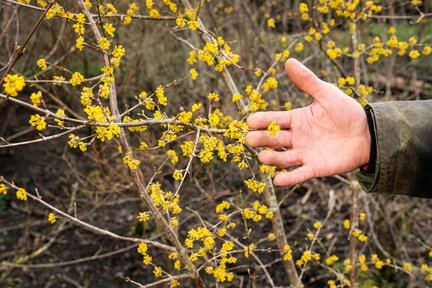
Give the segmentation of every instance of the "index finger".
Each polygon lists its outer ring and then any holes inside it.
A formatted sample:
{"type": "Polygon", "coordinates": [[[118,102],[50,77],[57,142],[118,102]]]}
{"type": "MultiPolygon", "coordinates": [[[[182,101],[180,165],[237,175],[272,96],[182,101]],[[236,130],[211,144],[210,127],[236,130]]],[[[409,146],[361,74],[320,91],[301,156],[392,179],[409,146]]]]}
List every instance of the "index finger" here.
{"type": "Polygon", "coordinates": [[[290,128],[292,113],[291,111],[273,111],[269,112],[258,112],[251,115],[247,118],[247,123],[251,129],[266,129],[272,121],[279,125],[283,129],[288,129],[290,128]]]}

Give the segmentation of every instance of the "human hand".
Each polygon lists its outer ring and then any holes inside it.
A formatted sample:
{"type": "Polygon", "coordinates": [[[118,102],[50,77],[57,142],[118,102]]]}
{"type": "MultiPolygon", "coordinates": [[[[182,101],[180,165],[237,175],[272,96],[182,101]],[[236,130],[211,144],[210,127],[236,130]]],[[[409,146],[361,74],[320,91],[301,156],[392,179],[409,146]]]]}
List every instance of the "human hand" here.
{"type": "Polygon", "coordinates": [[[291,149],[284,152],[264,150],[259,153],[259,159],[263,164],[287,168],[293,166],[300,166],[292,171],[278,174],[274,180],[274,184],[278,186],[294,185],[315,177],[328,176],[348,172],[368,163],[369,159],[371,139],[365,112],[359,103],[332,84],[322,81],[311,71],[298,61],[291,58],[286,61],[285,66],[286,73],[297,86],[314,98],[314,102],[306,107],[289,111],[259,112],[248,117],[247,122],[250,128],[257,130],[248,133],[246,137],[247,144],[253,147],[268,147],[276,149],[285,147],[291,149]],[[271,121],[275,121],[281,129],[276,136],[271,136],[266,129],[271,121]]]}

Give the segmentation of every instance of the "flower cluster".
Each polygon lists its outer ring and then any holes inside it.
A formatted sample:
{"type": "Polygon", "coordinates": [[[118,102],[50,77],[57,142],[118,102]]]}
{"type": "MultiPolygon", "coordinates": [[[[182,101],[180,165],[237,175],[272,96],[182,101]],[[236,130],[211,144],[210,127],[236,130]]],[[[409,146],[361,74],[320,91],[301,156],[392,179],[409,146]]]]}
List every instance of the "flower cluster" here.
{"type": "Polygon", "coordinates": [[[5,76],[4,81],[3,87],[4,87],[6,93],[11,96],[17,96],[18,92],[22,91],[25,86],[25,81],[24,77],[18,74],[14,74],[14,75],[9,74],[5,76]]]}

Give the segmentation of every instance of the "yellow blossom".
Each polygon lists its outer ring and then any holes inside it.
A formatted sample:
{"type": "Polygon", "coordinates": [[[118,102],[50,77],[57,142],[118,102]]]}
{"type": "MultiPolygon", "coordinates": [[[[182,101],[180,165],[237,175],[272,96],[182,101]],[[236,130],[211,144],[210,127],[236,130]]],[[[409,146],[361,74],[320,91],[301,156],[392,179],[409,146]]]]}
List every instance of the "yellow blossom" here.
{"type": "Polygon", "coordinates": [[[105,37],[101,37],[99,41],[98,42],[98,46],[103,50],[108,50],[111,44],[107,38],[105,37]]]}
{"type": "Polygon", "coordinates": [[[145,222],[149,220],[150,218],[150,213],[146,212],[139,212],[139,216],[138,214],[137,219],[140,222],[145,222]]]}
{"type": "Polygon", "coordinates": [[[48,221],[52,224],[54,224],[56,222],[56,218],[54,214],[53,213],[49,213],[48,216],[48,221]]]}
{"type": "Polygon", "coordinates": [[[181,171],[179,170],[175,170],[173,174],[173,177],[174,179],[179,181],[182,180],[183,176],[181,171]]]}
{"type": "Polygon", "coordinates": [[[47,64],[45,59],[42,58],[37,61],[37,66],[43,70],[47,69],[47,64]]]}
{"type": "Polygon", "coordinates": [[[27,193],[25,189],[24,188],[20,188],[16,191],[16,195],[17,199],[24,201],[28,200],[27,199],[27,193]]]}
{"type": "Polygon", "coordinates": [[[423,49],[422,53],[426,56],[430,55],[432,52],[432,47],[430,45],[426,45],[423,49]]]}
{"type": "Polygon", "coordinates": [[[247,179],[249,180],[245,180],[244,182],[248,188],[255,192],[262,193],[264,190],[266,186],[266,183],[257,181],[258,180],[252,179],[247,179]]]}
{"type": "Polygon", "coordinates": [[[105,23],[103,26],[103,28],[107,35],[108,34],[110,37],[114,37],[114,33],[116,29],[111,23],[105,23]]]}
{"type": "Polygon", "coordinates": [[[197,104],[199,103],[194,103],[191,108],[191,111],[194,112],[198,111],[200,109],[202,105],[201,103],[197,104]]]}
{"type": "Polygon", "coordinates": [[[271,18],[267,20],[267,26],[270,28],[274,28],[276,27],[275,22],[276,21],[272,18],[271,18]]]}
{"type": "Polygon", "coordinates": [[[40,106],[42,99],[42,92],[40,91],[36,92],[33,92],[30,97],[30,99],[33,105],[37,107],[40,106]]]}
{"type": "Polygon", "coordinates": [[[199,22],[195,20],[193,21],[189,21],[188,23],[189,29],[193,31],[198,29],[199,27],[199,22]]]}
{"type": "Polygon", "coordinates": [[[5,89],[6,94],[10,95],[11,96],[17,96],[20,91],[25,87],[25,81],[24,77],[18,74],[14,74],[14,75],[9,74],[4,77],[4,82],[3,86],[5,89]]]}
{"type": "Polygon", "coordinates": [[[280,126],[276,123],[277,122],[271,121],[269,125],[267,131],[268,129],[269,134],[272,136],[276,136],[277,132],[281,131],[280,130],[280,126]]]}
{"type": "Polygon", "coordinates": [[[74,72],[72,75],[71,80],[70,78],[69,82],[72,86],[76,86],[81,84],[84,80],[84,76],[80,73],[78,72],[74,72]]]}
{"type": "Polygon", "coordinates": [[[0,194],[7,195],[7,188],[5,184],[0,184],[0,194]]]}
{"type": "Polygon", "coordinates": [[[284,261],[288,261],[292,260],[292,247],[291,249],[290,245],[286,244],[285,246],[284,244],[283,251],[283,257],[282,257],[284,261]]]}
{"type": "Polygon", "coordinates": [[[409,52],[409,57],[413,59],[415,59],[419,57],[420,55],[419,51],[417,50],[413,50],[409,52]]]}
{"type": "Polygon", "coordinates": [[[182,17],[178,17],[177,19],[176,17],[176,25],[180,28],[184,28],[186,24],[184,19],[182,17]]]}
{"type": "Polygon", "coordinates": [[[167,105],[167,98],[164,93],[164,87],[163,87],[160,85],[159,85],[156,90],[155,92],[156,98],[157,96],[158,102],[159,104],[165,106],[167,105]]]}
{"type": "Polygon", "coordinates": [[[34,114],[36,115],[31,115],[29,122],[30,125],[34,127],[39,131],[42,131],[47,128],[46,127],[47,123],[45,121],[44,117],[42,117],[38,114],[34,114]]]}
{"type": "Polygon", "coordinates": [[[325,261],[326,265],[330,266],[331,265],[335,262],[337,262],[339,259],[340,258],[335,255],[333,255],[327,258],[326,259],[325,261]]]}
{"type": "Polygon", "coordinates": [[[213,102],[217,102],[219,101],[219,97],[218,94],[214,93],[209,93],[211,94],[207,94],[209,95],[207,96],[210,101],[213,102]]]}
{"type": "Polygon", "coordinates": [[[130,155],[128,155],[123,158],[123,162],[128,165],[128,167],[132,170],[136,170],[140,163],[140,161],[138,160],[133,159],[130,155]]]}
{"type": "Polygon", "coordinates": [[[350,220],[349,219],[345,219],[343,223],[344,228],[346,229],[350,229],[351,223],[350,225],[350,220]]]}
{"type": "Polygon", "coordinates": [[[198,76],[198,72],[195,70],[197,69],[191,68],[189,72],[190,76],[192,80],[196,80],[196,79],[198,76]]]}

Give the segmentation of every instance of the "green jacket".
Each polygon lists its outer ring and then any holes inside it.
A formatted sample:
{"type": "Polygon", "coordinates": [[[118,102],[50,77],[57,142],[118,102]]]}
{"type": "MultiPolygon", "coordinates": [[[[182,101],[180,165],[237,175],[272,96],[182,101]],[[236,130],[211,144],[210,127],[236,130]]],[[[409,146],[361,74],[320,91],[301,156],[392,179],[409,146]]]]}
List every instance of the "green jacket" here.
{"type": "Polygon", "coordinates": [[[376,155],[374,163],[368,163],[374,167],[372,172],[361,169],[356,175],[363,189],[367,192],[372,192],[409,195],[410,196],[432,198],[432,99],[423,101],[406,101],[373,103],[366,108],[370,113],[370,119],[371,136],[375,138],[375,147],[376,155]]]}

